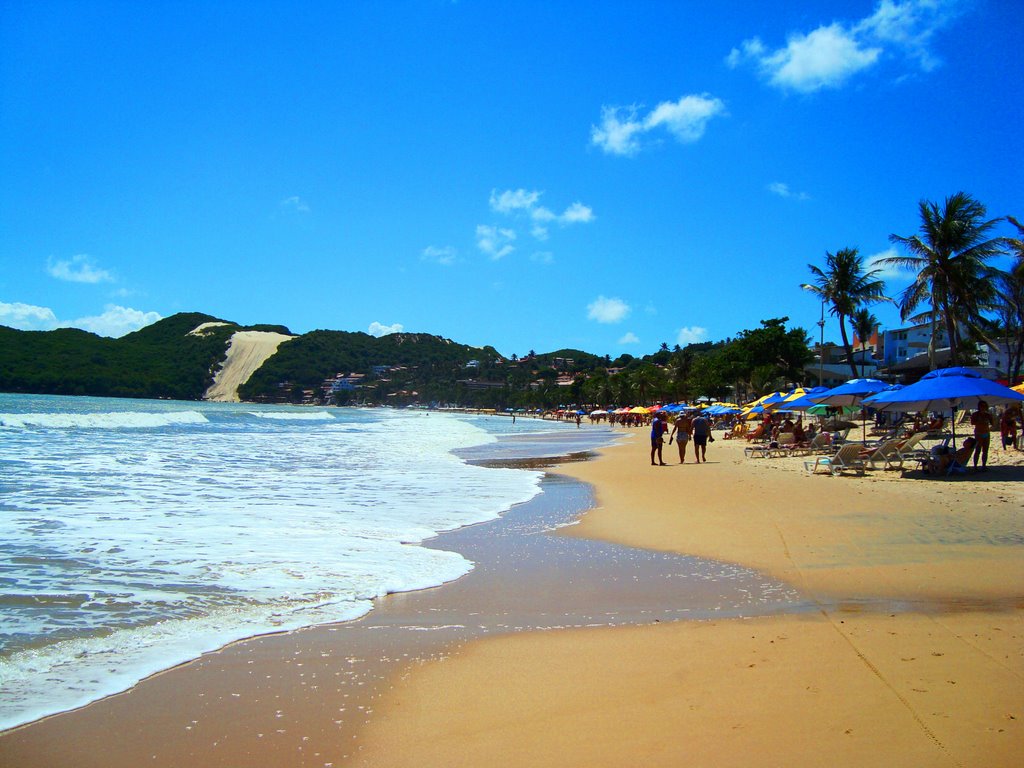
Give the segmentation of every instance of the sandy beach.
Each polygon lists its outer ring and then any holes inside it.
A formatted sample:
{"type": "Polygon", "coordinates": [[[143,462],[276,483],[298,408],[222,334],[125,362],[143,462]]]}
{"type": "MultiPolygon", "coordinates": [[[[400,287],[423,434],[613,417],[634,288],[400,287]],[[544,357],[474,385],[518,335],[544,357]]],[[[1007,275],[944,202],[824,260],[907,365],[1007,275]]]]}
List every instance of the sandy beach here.
{"type": "MultiPolygon", "coordinates": [[[[591,626],[590,611],[612,611],[605,602],[624,580],[603,567],[586,572],[534,569],[527,558],[518,577],[514,537],[511,568],[482,569],[447,587],[385,598],[371,615],[376,630],[359,632],[358,622],[250,640],[150,679],[125,694],[0,735],[0,763],[11,766],[256,765],[740,766],[1007,766],[1018,765],[1024,742],[1024,472],[1020,456],[995,449],[988,473],[936,480],[879,469],[861,477],[808,476],[799,457],[747,460],[740,444],[720,440],[711,445],[708,464],[679,466],[674,448],[666,448],[667,468],[648,465],[646,431],[632,429],[627,440],[594,460],[563,465],[556,472],[592,485],[597,505],[577,524],[537,538],[581,542],[570,558],[598,560],[598,541],[744,566],[790,587],[799,599],[744,618],[703,614],[684,622],[634,616],[623,627],[591,626]],[[451,644],[442,628],[471,622],[494,602],[508,630],[451,644]],[[363,678],[347,673],[353,661],[372,657],[388,663],[363,678]],[[397,631],[430,621],[433,632],[397,631]]],[[[619,596],[615,612],[630,604],[669,605],[680,599],[678,584],[655,576],[649,584],[619,596]]],[[[566,558],[559,551],[536,555],[539,563],[566,558]]]]}
{"type": "Polygon", "coordinates": [[[751,565],[793,584],[819,606],[813,614],[524,635],[474,642],[451,659],[416,670],[385,696],[362,739],[361,765],[523,765],[794,766],[1016,766],[1024,745],[1024,475],[1018,456],[997,452],[988,473],[940,481],[875,470],[864,477],[807,476],[800,458],[745,460],[741,445],[719,440],[711,446],[709,464],[678,466],[673,448],[670,467],[647,466],[646,434],[605,452],[600,460],[561,469],[596,486],[598,504],[571,533],[751,565]]]}

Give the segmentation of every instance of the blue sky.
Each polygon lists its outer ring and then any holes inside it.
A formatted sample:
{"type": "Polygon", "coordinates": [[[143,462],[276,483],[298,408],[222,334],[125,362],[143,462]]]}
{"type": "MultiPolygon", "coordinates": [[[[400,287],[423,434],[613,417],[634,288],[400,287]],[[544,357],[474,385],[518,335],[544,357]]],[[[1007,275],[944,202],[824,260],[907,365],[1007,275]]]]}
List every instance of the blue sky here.
{"type": "MultiPolygon", "coordinates": [[[[115,337],[178,311],[201,311],[243,324],[280,323],[299,333],[319,328],[384,333],[393,330],[431,333],[512,355],[574,347],[598,354],[648,354],[660,345],[725,339],[770,317],[786,316],[816,339],[820,303],[798,287],[828,252],[852,246],[869,258],[890,250],[889,235],[916,232],[918,202],[967,191],[987,206],[991,217],[1024,215],[1020,152],[1024,111],[1024,17],[1016,0],[901,0],[829,2],[487,2],[481,1],[135,3],[6,1],[0,14],[0,324],[37,331],[71,325],[115,337]]],[[[877,306],[875,313],[889,328],[900,323],[895,309],[877,306]]],[[[886,276],[891,296],[907,285],[907,276],[886,276]]],[[[825,339],[839,340],[838,326],[828,318],[825,339]]]]}

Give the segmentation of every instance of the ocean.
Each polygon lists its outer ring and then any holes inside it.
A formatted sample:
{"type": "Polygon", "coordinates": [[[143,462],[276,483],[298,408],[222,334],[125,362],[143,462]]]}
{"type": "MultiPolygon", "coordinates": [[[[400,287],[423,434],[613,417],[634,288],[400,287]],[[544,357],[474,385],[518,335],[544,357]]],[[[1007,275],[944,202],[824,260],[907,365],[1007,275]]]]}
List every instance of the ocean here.
{"type": "Polygon", "coordinates": [[[463,554],[416,545],[440,532],[490,520],[539,493],[542,472],[533,469],[484,466],[464,460],[468,449],[478,457],[555,456],[612,442],[613,432],[532,419],[384,409],[344,409],[0,394],[0,690],[0,731],[128,689],[143,678],[240,639],[267,633],[354,619],[369,612],[378,596],[440,585],[466,575],[474,566],[463,554]]]}

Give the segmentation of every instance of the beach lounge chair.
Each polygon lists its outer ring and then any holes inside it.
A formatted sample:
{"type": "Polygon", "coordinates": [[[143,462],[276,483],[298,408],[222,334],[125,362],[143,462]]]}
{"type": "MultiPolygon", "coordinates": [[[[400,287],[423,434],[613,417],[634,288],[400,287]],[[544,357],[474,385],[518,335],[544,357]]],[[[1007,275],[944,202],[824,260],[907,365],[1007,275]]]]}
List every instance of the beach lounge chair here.
{"type": "Polygon", "coordinates": [[[744,453],[747,458],[765,458],[771,456],[773,451],[775,450],[771,443],[766,442],[750,446],[744,447],[744,453]]]}
{"type": "Polygon", "coordinates": [[[928,434],[925,430],[915,433],[905,440],[899,447],[898,451],[900,456],[901,462],[916,461],[929,457],[931,451],[918,447],[920,443],[928,434]]]}
{"type": "Polygon", "coordinates": [[[822,432],[817,434],[803,450],[804,453],[809,455],[824,454],[832,453],[830,434],[826,432],[822,432]]]}
{"type": "Polygon", "coordinates": [[[796,443],[796,436],[792,432],[779,434],[771,450],[770,456],[778,457],[791,455],[796,443]]]}
{"type": "Polygon", "coordinates": [[[877,463],[882,463],[882,469],[886,469],[890,468],[897,469],[902,467],[903,459],[900,453],[900,445],[907,441],[899,438],[894,438],[885,441],[876,447],[870,454],[865,457],[866,464],[872,468],[876,468],[877,463]]]}
{"type": "Polygon", "coordinates": [[[805,469],[812,474],[816,473],[819,467],[826,469],[835,477],[846,471],[855,471],[862,476],[865,471],[865,461],[859,456],[864,447],[856,443],[842,445],[833,456],[819,456],[813,461],[804,461],[805,469]]]}

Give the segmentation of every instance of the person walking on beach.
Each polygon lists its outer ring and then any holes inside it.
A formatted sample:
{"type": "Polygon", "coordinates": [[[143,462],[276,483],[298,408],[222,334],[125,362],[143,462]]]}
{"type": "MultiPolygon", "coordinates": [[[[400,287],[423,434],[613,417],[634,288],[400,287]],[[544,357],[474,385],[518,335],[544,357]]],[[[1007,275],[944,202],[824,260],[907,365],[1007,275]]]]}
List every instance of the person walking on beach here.
{"type": "Polygon", "coordinates": [[[685,465],[686,450],[691,436],[692,426],[692,420],[690,416],[684,412],[681,412],[676,419],[669,437],[670,446],[675,438],[679,455],[680,463],[685,465]]]}
{"type": "Polygon", "coordinates": [[[665,466],[662,456],[662,452],[664,439],[664,433],[668,429],[661,413],[656,413],[653,418],[650,437],[651,437],[651,464],[665,466]],[[657,455],[657,462],[654,460],[657,455]]]}
{"type": "Polygon", "coordinates": [[[691,430],[694,447],[695,460],[697,464],[703,460],[706,464],[706,449],[707,443],[711,437],[711,424],[707,418],[701,414],[692,420],[691,430]]]}
{"type": "Polygon", "coordinates": [[[991,431],[995,425],[995,420],[989,409],[988,403],[983,400],[978,400],[978,408],[972,415],[970,421],[974,428],[974,435],[976,442],[973,454],[973,467],[978,470],[979,456],[981,459],[982,466],[980,471],[986,471],[991,431]]]}

